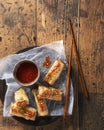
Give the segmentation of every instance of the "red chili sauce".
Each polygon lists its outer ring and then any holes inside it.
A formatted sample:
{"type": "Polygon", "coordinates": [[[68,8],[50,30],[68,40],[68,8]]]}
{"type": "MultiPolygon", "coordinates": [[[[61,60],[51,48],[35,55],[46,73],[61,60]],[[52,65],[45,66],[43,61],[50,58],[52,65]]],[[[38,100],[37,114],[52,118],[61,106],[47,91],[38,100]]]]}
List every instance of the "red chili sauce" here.
{"type": "Polygon", "coordinates": [[[49,68],[51,64],[51,61],[49,56],[47,56],[46,55],[45,60],[43,64],[43,67],[49,68]]]}
{"type": "Polygon", "coordinates": [[[37,78],[38,74],[38,70],[36,66],[31,62],[26,61],[26,62],[21,63],[17,70],[16,75],[18,80],[23,83],[29,83],[33,81],[37,78]]]}

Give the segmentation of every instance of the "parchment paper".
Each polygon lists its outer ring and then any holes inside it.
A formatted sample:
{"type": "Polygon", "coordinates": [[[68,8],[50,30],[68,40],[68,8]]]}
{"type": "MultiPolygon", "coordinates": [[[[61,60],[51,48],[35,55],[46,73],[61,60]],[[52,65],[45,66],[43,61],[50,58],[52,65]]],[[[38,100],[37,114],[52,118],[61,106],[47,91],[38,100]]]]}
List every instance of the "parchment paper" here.
{"type": "MultiPolygon", "coordinates": [[[[10,103],[13,102],[14,102],[14,93],[17,89],[21,87],[18,83],[14,80],[12,72],[15,64],[19,61],[25,59],[31,59],[36,62],[40,69],[41,75],[43,78],[49,69],[48,67],[48,69],[44,67],[43,68],[43,63],[45,59],[46,56],[49,56],[52,63],[58,58],[62,59],[66,65],[66,68],[62,73],[57,81],[55,82],[54,87],[56,88],[60,88],[62,89],[64,94],[63,95],[63,100],[62,102],[58,101],[49,101],[48,99],[47,103],[49,111],[49,114],[50,116],[63,115],[63,110],[65,94],[66,77],[67,71],[67,62],[65,54],[64,46],[63,45],[63,41],[61,40],[62,41],[57,41],[50,43],[47,44],[40,47],[34,47],[34,48],[22,53],[10,55],[1,59],[0,60],[0,79],[5,79],[6,81],[7,89],[4,102],[3,116],[12,116],[9,114],[10,108],[10,103]]],[[[71,81],[70,97],[68,112],[70,116],[72,114],[74,98],[74,93],[72,83],[71,81]]],[[[28,91],[30,91],[29,87],[27,90],[28,91]]],[[[32,105],[35,107],[35,106],[33,103],[32,105]]]]}

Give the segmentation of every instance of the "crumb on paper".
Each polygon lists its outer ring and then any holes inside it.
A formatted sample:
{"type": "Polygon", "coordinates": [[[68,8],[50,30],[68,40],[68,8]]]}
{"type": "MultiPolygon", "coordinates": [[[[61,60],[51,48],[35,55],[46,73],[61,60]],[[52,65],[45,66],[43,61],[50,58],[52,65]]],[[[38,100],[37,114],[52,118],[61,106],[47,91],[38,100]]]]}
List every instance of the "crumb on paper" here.
{"type": "Polygon", "coordinates": [[[49,68],[51,65],[51,61],[49,56],[47,56],[46,55],[45,60],[43,63],[43,67],[49,68]]]}

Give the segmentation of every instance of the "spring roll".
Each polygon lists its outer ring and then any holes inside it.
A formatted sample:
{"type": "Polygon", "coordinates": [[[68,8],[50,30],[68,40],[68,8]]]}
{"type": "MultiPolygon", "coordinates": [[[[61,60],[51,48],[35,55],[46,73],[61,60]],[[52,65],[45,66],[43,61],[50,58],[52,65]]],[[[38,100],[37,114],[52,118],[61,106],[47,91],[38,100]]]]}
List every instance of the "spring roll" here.
{"type": "Polygon", "coordinates": [[[50,84],[51,85],[53,85],[55,82],[59,77],[64,68],[65,65],[63,61],[59,59],[57,59],[53,64],[48,72],[45,77],[44,80],[50,84]]]}
{"type": "Polygon", "coordinates": [[[53,100],[60,101],[62,100],[62,90],[60,89],[58,89],[50,87],[43,86],[39,86],[38,89],[40,97],[44,98],[45,99],[53,100]]]}
{"type": "Polygon", "coordinates": [[[17,105],[17,103],[11,103],[10,108],[10,114],[18,117],[21,117],[27,120],[35,120],[36,116],[36,109],[32,107],[26,106],[25,108],[17,105]]]}
{"type": "Polygon", "coordinates": [[[32,92],[34,96],[37,106],[38,114],[41,116],[47,116],[48,114],[48,110],[45,100],[42,98],[40,98],[42,97],[38,95],[38,91],[35,89],[33,89],[32,92]]]}

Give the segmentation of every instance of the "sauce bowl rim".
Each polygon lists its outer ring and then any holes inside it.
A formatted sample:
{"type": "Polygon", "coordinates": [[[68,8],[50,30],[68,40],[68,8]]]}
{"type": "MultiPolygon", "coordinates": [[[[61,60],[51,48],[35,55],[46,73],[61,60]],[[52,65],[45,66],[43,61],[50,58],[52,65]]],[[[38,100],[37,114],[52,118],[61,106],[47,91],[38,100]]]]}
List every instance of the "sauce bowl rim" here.
{"type": "Polygon", "coordinates": [[[15,80],[19,85],[27,87],[30,86],[34,85],[38,80],[40,76],[40,70],[36,63],[37,62],[32,61],[34,60],[25,59],[23,60],[21,60],[16,63],[13,69],[13,76],[15,80]],[[22,83],[21,80],[20,82],[16,76],[16,72],[18,68],[18,67],[21,63],[25,63],[23,62],[29,62],[33,63],[36,67],[38,71],[38,75],[37,76],[32,82],[28,83],[22,83]]]}

